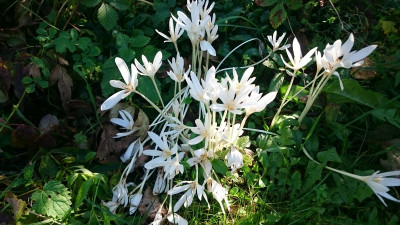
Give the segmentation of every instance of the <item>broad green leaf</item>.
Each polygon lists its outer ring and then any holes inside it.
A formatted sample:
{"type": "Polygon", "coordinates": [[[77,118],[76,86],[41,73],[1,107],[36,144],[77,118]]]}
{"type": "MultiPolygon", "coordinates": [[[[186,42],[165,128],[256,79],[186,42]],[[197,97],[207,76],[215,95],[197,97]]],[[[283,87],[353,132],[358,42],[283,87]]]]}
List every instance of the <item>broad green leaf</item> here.
{"type": "MultiPolygon", "coordinates": [[[[160,101],[157,93],[155,90],[155,89],[154,85],[150,77],[145,76],[141,76],[138,78],[138,82],[139,84],[137,88],[138,91],[143,94],[153,102],[153,103],[158,104],[160,101]]],[[[157,87],[160,91],[161,86],[160,82],[156,79],[156,81],[155,79],[157,87]]],[[[161,96],[163,96],[161,92],[161,96]]]]}
{"type": "Polygon", "coordinates": [[[88,7],[93,7],[99,4],[101,0],[82,0],[81,4],[88,7]]]}
{"type": "Polygon", "coordinates": [[[114,61],[116,57],[112,57],[108,59],[107,59],[101,68],[102,74],[102,80],[100,85],[102,90],[103,97],[107,97],[106,98],[117,91],[119,91],[112,87],[109,83],[110,80],[117,80],[122,78],[116,65],[114,61]]]}
{"type": "Polygon", "coordinates": [[[400,110],[392,109],[384,109],[380,108],[372,111],[372,115],[381,120],[386,121],[399,128],[400,128],[400,110]]]}
{"type": "Polygon", "coordinates": [[[119,48],[118,50],[118,54],[121,58],[127,62],[133,61],[133,60],[135,57],[135,51],[129,48],[119,48]]]}
{"type": "MultiPolygon", "coordinates": [[[[60,53],[65,53],[67,48],[70,43],[70,34],[68,32],[64,31],[59,34],[59,35],[55,40],[54,38],[54,43],[56,51],[60,53]]],[[[38,63],[37,65],[39,66],[38,63]]]]}
{"type": "Polygon", "coordinates": [[[118,17],[118,15],[115,9],[111,6],[105,3],[102,3],[101,7],[98,10],[98,14],[97,14],[99,21],[104,28],[108,31],[109,31],[115,27],[117,23],[118,17]]]}
{"type": "Polygon", "coordinates": [[[78,208],[79,206],[87,196],[88,193],[93,183],[91,179],[87,179],[81,186],[78,191],[75,202],[75,208],[78,208]]]}
{"type": "Polygon", "coordinates": [[[398,71],[395,77],[395,87],[397,87],[400,83],[400,71],[398,71]]]}
{"type": "Polygon", "coordinates": [[[134,48],[136,47],[137,48],[142,48],[144,47],[149,43],[150,39],[149,37],[145,36],[141,35],[143,36],[139,36],[131,38],[130,43],[131,45],[130,46],[134,48]]]}
{"type": "Polygon", "coordinates": [[[240,35],[236,35],[229,38],[230,40],[235,41],[246,41],[252,38],[252,36],[247,34],[238,34],[240,35]]]}
{"type": "Polygon", "coordinates": [[[129,36],[125,34],[121,33],[117,33],[116,36],[116,44],[118,48],[127,48],[129,44],[130,40],[129,36]]]}
{"type": "Polygon", "coordinates": [[[274,29],[278,28],[287,18],[287,13],[282,4],[278,4],[271,10],[269,19],[271,24],[274,29]]]}
{"type": "Polygon", "coordinates": [[[309,161],[306,169],[305,180],[304,184],[302,188],[302,193],[304,193],[307,191],[314,185],[316,181],[320,180],[321,178],[322,171],[324,166],[322,164],[318,164],[312,161],[309,161]]]}
{"type": "Polygon", "coordinates": [[[30,180],[31,180],[33,176],[33,172],[34,168],[36,162],[34,161],[33,163],[26,167],[25,167],[23,175],[24,179],[29,181],[30,180]]]}
{"type": "Polygon", "coordinates": [[[39,214],[46,215],[51,217],[60,218],[64,217],[70,209],[70,205],[72,204],[70,200],[71,198],[70,193],[66,187],[59,181],[52,180],[45,184],[42,190],[37,190],[32,194],[31,198],[34,202],[32,209],[39,214]]]}
{"type": "Polygon", "coordinates": [[[222,175],[224,175],[228,172],[228,168],[224,162],[221,160],[216,158],[214,159],[213,159],[211,163],[212,163],[212,166],[214,170],[218,173],[222,175]]]}
{"type": "MultiPolygon", "coordinates": [[[[339,83],[336,78],[335,81],[328,84],[324,87],[323,92],[328,93],[328,102],[333,102],[337,104],[342,103],[354,103],[354,102],[371,107],[372,108],[377,108],[389,100],[385,96],[380,93],[369,90],[365,90],[357,81],[350,79],[344,79],[342,80],[344,88],[343,92],[340,88],[339,83]]],[[[394,101],[384,106],[388,107],[399,108],[400,106],[400,102],[394,101]]]]}
{"type": "Polygon", "coordinates": [[[399,31],[396,28],[396,23],[392,21],[390,21],[380,20],[381,25],[385,35],[389,35],[391,33],[396,33],[399,31]]]}
{"type": "Polygon", "coordinates": [[[302,0],[286,0],[285,4],[286,4],[289,9],[293,10],[297,10],[301,8],[302,8],[303,4],[301,3],[303,3],[302,0]]]}
{"type": "Polygon", "coordinates": [[[260,5],[263,6],[270,6],[276,3],[278,0],[262,0],[261,2],[260,0],[260,5]]]}
{"type": "Polygon", "coordinates": [[[31,77],[27,76],[25,77],[23,77],[21,81],[22,81],[22,83],[26,85],[32,83],[34,81],[31,77]]]}
{"type": "Polygon", "coordinates": [[[322,152],[319,152],[317,155],[318,160],[322,162],[329,162],[327,161],[333,162],[337,162],[341,163],[342,162],[341,159],[337,153],[335,148],[331,148],[327,150],[322,152]]]}
{"type": "Polygon", "coordinates": [[[284,74],[280,73],[279,73],[274,76],[274,77],[271,81],[269,87],[269,92],[278,91],[282,85],[284,81],[284,74]]]}
{"type": "Polygon", "coordinates": [[[39,167],[39,172],[42,177],[46,177],[53,178],[55,177],[58,171],[58,167],[56,163],[51,159],[49,155],[46,155],[42,157],[39,167]]]}
{"type": "Polygon", "coordinates": [[[83,50],[87,49],[87,48],[91,42],[91,39],[87,37],[81,37],[80,39],[79,37],[78,46],[79,48],[83,50]]]}

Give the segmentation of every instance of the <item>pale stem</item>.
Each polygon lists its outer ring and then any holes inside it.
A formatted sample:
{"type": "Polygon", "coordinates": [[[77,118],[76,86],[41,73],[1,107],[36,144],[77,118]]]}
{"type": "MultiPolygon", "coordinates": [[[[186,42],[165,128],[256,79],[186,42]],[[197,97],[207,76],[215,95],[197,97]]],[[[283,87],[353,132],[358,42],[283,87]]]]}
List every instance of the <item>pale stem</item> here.
{"type": "Polygon", "coordinates": [[[207,50],[206,60],[205,71],[208,71],[209,61],[209,54],[207,50]]]}
{"type": "Polygon", "coordinates": [[[202,53],[203,53],[199,47],[199,44],[197,47],[197,51],[198,59],[197,57],[198,63],[197,77],[199,78],[200,81],[201,73],[202,57],[202,53]]]}
{"type": "Polygon", "coordinates": [[[288,96],[293,84],[294,78],[297,72],[297,70],[294,70],[293,73],[293,75],[290,81],[288,88],[285,93],[284,98],[283,96],[282,102],[276,113],[273,118],[271,124],[270,128],[272,129],[273,128],[280,113],[283,108],[284,105],[286,101],[287,96],[288,96]]]}
{"type": "MultiPolygon", "coordinates": [[[[181,82],[178,82],[179,99],[179,105],[181,121],[183,123],[184,116],[183,115],[183,107],[182,107],[183,105],[181,91],[181,82]]],[[[176,83],[175,84],[176,86],[176,83]]]]}
{"type": "Polygon", "coordinates": [[[138,94],[143,98],[155,109],[162,115],[165,117],[163,118],[166,118],[162,110],[149,99],[144,95],[141,93],[137,91],[135,91],[133,92],[138,94]]]}
{"type": "Polygon", "coordinates": [[[243,130],[244,124],[245,126],[246,121],[250,115],[251,114],[247,114],[246,112],[246,114],[242,121],[239,129],[239,133],[243,130]]]}
{"type": "Polygon", "coordinates": [[[333,73],[329,73],[328,75],[322,77],[322,78],[315,89],[314,88],[313,92],[310,92],[309,97],[307,100],[306,105],[298,119],[299,125],[303,122],[302,121],[307,114],[311,108],[313,104],[324,87],[330,78],[332,74],[333,73]]]}
{"type": "Polygon", "coordinates": [[[151,79],[155,88],[159,98],[163,107],[164,109],[165,107],[165,106],[159,91],[155,81],[154,77],[151,77],[151,79]]]}
{"type": "Polygon", "coordinates": [[[194,43],[192,43],[192,68],[194,68],[195,70],[196,66],[196,54],[197,56],[196,51],[196,47],[194,43]]]}

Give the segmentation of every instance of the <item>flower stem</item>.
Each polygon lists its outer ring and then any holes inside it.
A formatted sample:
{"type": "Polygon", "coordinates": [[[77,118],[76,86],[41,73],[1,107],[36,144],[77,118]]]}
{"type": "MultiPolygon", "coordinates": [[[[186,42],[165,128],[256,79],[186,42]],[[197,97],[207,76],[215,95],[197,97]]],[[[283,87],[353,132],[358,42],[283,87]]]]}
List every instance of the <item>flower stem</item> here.
{"type": "Polygon", "coordinates": [[[155,81],[154,77],[151,77],[151,79],[155,88],[159,98],[163,107],[164,109],[165,107],[165,106],[159,91],[155,81]]]}

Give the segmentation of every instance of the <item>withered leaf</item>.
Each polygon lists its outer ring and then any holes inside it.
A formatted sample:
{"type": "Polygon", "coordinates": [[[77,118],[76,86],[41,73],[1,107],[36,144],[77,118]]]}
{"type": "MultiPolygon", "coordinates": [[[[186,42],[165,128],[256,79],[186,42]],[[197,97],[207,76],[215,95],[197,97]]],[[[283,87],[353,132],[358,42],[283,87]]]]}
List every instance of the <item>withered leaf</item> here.
{"type": "Polygon", "coordinates": [[[118,132],[116,128],[110,124],[105,124],[107,125],[103,125],[103,129],[100,140],[99,145],[97,149],[96,156],[99,160],[104,160],[109,157],[114,150],[115,148],[115,144],[116,142],[112,137],[118,132]]]}
{"type": "Polygon", "coordinates": [[[352,73],[355,79],[363,80],[367,80],[373,78],[378,75],[377,71],[375,70],[369,70],[365,68],[372,67],[373,67],[374,62],[368,57],[364,59],[364,64],[360,67],[355,67],[351,69],[351,73],[352,73]]]}
{"type": "Polygon", "coordinates": [[[8,94],[11,83],[11,74],[5,67],[1,66],[0,67],[0,103],[2,103],[6,102],[9,98],[8,99],[8,94]]]}
{"type": "MultiPolygon", "coordinates": [[[[143,195],[142,200],[139,205],[138,209],[142,216],[143,215],[147,215],[147,220],[150,221],[154,220],[155,217],[157,212],[162,205],[160,201],[158,196],[154,196],[150,187],[147,187],[143,195]]],[[[166,209],[163,209],[162,208],[164,216],[166,213],[166,209]]]]}
{"type": "Polygon", "coordinates": [[[149,120],[146,114],[140,109],[137,117],[134,124],[134,127],[138,127],[139,129],[139,130],[135,132],[135,136],[137,136],[141,138],[141,140],[144,140],[146,137],[148,132],[149,124],[149,120]]]}
{"type": "Polygon", "coordinates": [[[34,128],[24,124],[19,124],[16,129],[12,131],[11,138],[12,144],[17,148],[27,148],[31,149],[35,146],[32,145],[39,136],[39,134],[35,128],[34,130],[34,128]]]}
{"type": "Polygon", "coordinates": [[[29,75],[33,77],[41,77],[41,73],[39,67],[34,63],[33,62],[29,63],[26,67],[26,69],[29,71],[29,75]]]}
{"type": "Polygon", "coordinates": [[[5,200],[12,206],[13,210],[14,218],[16,222],[21,216],[22,216],[27,204],[26,203],[26,202],[20,199],[18,199],[16,195],[11,192],[7,192],[5,196],[5,200]]]}
{"type": "Polygon", "coordinates": [[[17,98],[21,98],[22,94],[23,93],[25,89],[25,85],[21,82],[24,77],[29,75],[29,72],[22,63],[16,63],[14,66],[14,74],[12,82],[14,89],[14,94],[17,98]]]}
{"type": "Polygon", "coordinates": [[[60,96],[62,103],[66,103],[67,101],[71,99],[71,89],[73,85],[73,83],[72,79],[65,68],[58,64],[52,69],[49,80],[50,85],[54,85],[56,82],[60,93],[60,96]]]}

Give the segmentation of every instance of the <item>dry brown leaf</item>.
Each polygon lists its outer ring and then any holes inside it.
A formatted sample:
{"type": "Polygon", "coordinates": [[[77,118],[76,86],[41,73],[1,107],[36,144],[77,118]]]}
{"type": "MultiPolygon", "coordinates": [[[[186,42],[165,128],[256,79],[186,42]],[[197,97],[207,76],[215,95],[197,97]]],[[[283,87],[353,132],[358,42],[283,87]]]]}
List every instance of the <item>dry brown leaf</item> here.
{"type": "Polygon", "coordinates": [[[135,132],[135,136],[137,136],[141,138],[141,140],[144,140],[146,137],[148,132],[149,124],[149,120],[146,114],[140,109],[137,117],[134,124],[134,127],[138,127],[139,129],[139,130],[135,132]]]}
{"type": "Polygon", "coordinates": [[[364,59],[364,64],[360,67],[355,67],[351,69],[351,75],[352,73],[355,79],[364,80],[370,79],[378,75],[376,70],[368,70],[363,68],[365,68],[374,66],[374,62],[368,57],[364,59]]]}
{"type": "Polygon", "coordinates": [[[26,68],[29,72],[29,75],[33,77],[37,77],[35,78],[41,77],[41,73],[40,70],[37,65],[32,62],[30,63],[26,66],[26,68]]]}
{"type": "Polygon", "coordinates": [[[54,85],[56,82],[59,90],[62,103],[66,103],[69,100],[71,100],[71,89],[73,85],[73,83],[72,79],[67,72],[67,70],[63,67],[58,64],[52,69],[49,80],[50,85],[54,85]]]}
{"type": "Polygon", "coordinates": [[[33,144],[35,141],[39,136],[39,134],[35,128],[34,130],[34,128],[24,124],[21,124],[16,127],[16,129],[12,131],[11,136],[11,141],[13,145],[17,148],[27,148],[31,149],[34,148],[33,144]]]}
{"type": "Polygon", "coordinates": [[[29,71],[25,68],[24,64],[20,63],[16,63],[14,66],[14,74],[12,82],[14,89],[14,94],[17,98],[21,98],[22,95],[25,90],[25,86],[22,82],[22,80],[24,77],[29,75],[29,71]]]}
{"type": "Polygon", "coordinates": [[[381,146],[384,148],[388,148],[392,146],[397,146],[397,148],[394,148],[387,152],[387,158],[386,160],[380,159],[380,164],[381,162],[382,167],[389,171],[395,171],[400,170],[400,139],[394,139],[382,142],[381,141],[381,146]]]}
{"type": "Polygon", "coordinates": [[[99,145],[97,149],[96,156],[99,160],[104,160],[109,157],[114,150],[115,148],[115,141],[112,137],[117,133],[117,130],[113,125],[109,124],[105,124],[107,125],[103,125],[103,129],[99,145]]]}
{"type": "Polygon", "coordinates": [[[5,196],[5,200],[12,206],[13,210],[14,218],[16,222],[22,215],[26,207],[26,202],[20,199],[18,199],[16,195],[11,192],[7,192],[5,196]]]}
{"type": "MultiPolygon", "coordinates": [[[[141,214],[142,215],[146,215],[147,217],[146,221],[153,221],[155,217],[157,212],[162,205],[160,201],[158,196],[154,196],[150,187],[147,187],[143,195],[142,200],[139,205],[138,209],[141,214]]],[[[162,210],[162,214],[165,215],[167,211],[164,207],[162,210]]]]}

